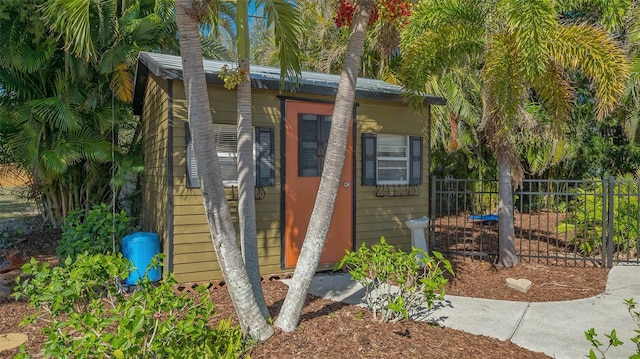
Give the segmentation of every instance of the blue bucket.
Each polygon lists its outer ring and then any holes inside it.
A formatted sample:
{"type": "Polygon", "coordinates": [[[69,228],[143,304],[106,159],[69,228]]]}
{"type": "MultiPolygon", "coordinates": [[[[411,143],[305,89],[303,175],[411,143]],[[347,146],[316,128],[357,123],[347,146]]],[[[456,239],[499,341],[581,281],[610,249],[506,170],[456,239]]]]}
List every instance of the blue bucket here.
{"type": "MultiPolygon", "coordinates": [[[[134,269],[125,280],[125,284],[132,285],[136,284],[143,277],[148,267],[151,263],[151,259],[159,253],[159,238],[158,234],[149,232],[137,232],[126,236],[122,240],[122,252],[124,257],[130,260],[133,264],[134,269]]],[[[148,277],[153,282],[158,281],[161,277],[161,271],[160,266],[149,270],[148,277]]]]}

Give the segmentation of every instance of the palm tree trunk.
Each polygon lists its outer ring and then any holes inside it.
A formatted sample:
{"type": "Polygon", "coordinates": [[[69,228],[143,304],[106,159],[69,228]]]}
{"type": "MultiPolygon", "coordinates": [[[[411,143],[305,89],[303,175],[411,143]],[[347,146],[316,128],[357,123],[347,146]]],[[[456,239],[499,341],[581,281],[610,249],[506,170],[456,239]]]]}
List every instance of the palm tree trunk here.
{"type": "Polygon", "coordinates": [[[238,84],[236,89],[237,99],[237,132],[238,140],[237,144],[238,188],[238,207],[242,255],[256,301],[264,317],[269,318],[269,312],[265,302],[262,290],[258,254],[256,220],[254,187],[255,183],[253,152],[253,130],[252,126],[251,89],[249,62],[249,34],[248,11],[248,0],[240,0],[237,4],[238,50],[238,70],[246,73],[245,80],[238,84]]]}
{"type": "Polygon", "coordinates": [[[357,78],[360,66],[367,26],[373,6],[373,1],[358,1],[347,47],[345,59],[337,93],[323,171],[317,197],[294,273],[290,287],[275,325],[286,332],[292,331],[297,327],[308,289],[318,264],[324,245],[330,225],[345,157],[346,148],[350,125],[352,120],[357,78]]]}
{"type": "Polygon", "coordinates": [[[499,224],[499,264],[504,267],[511,267],[518,264],[518,258],[516,252],[515,245],[514,214],[511,169],[510,163],[504,155],[498,154],[497,158],[499,171],[499,186],[498,190],[499,202],[498,206],[499,224]]]}
{"type": "Polygon", "coordinates": [[[192,16],[201,12],[192,8],[195,3],[191,0],[180,0],[176,2],[176,18],[180,36],[179,40],[183,66],[183,78],[186,94],[191,135],[193,140],[204,206],[215,252],[232,301],[244,334],[259,341],[266,340],[275,332],[263,316],[256,302],[242,258],[241,252],[236,240],[236,233],[225,194],[215,145],[206,81],[204,73],[203,60],[197,21],[192,16]]]}

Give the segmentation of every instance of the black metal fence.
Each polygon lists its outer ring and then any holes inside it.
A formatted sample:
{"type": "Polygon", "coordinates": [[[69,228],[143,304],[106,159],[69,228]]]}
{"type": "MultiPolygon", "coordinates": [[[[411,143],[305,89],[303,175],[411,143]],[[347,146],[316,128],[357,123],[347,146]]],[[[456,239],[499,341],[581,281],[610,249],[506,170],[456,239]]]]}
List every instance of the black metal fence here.
{"type": "MultiPolygon", "coordinates": [[[[640,264],[640,181],[607,178],[602,180],[524,180],[522,187],[513,190],[515,239],[516,250],[521,261],[578,266],[596,266],[609,267],[619,263],[629,263],[640,264]]],[[[499,252],[498,241],[498,181],[444,178],[432,178],[431,199],[430,248],[451,255],[463,255],[468,257],[495,261],[499,252]]]]}

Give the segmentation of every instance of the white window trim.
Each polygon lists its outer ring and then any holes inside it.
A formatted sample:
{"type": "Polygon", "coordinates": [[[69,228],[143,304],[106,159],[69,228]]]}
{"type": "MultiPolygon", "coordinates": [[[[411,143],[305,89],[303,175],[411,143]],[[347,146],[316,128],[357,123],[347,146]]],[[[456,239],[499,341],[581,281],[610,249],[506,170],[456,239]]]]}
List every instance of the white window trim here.
{"type": "MultiPolygon", "coordinates": [[[[223,151],[217,150],[217,155],[218,159],[223,158],[234,158],[236,166],[235,170],[237,173],[237,134],[235,144],[234,151],[223,151]]],[[[236,125],[226,124],[214,124],[214,136],[218,136],[218,134],[221,128],[227,128],[227,130],[231,130],[232,127],[235,132],[237,128],[236,125]]],[[[238,187],[238,179],[236,178],[235,180],[223,179],[223,186],[227,188],[234,187],[238,187]]],[[[257,153],[256,154],[255,138],[253,138],[253,150],[252,150],[254,162],[253,170],[254,178],[254,182],[258,183],[257,182],[256,174],[255,161],[257,153]]],[[[188,151],[193,151],[193,142],[190,142],[188,151]]],[[[252,126],[253,137],[255,137],[255,128],[256,127],[252,126]]],[[[197,166],[197,163],[194,164],[197,166]]]]}
{"type": "MultiPolygon", "coordinates": [[[[377,136],[378,140],[376,144],[376,183],[383,185],[387,184],[390,185],[406,185],[410,183],[410,139],[408,135],[386,134],[379,133],[377,136]],[[379,177],[381,166],[379,165],[381,161],[404,161],[406,174],[406,180],[380,180],[379,177]],[[378,151],[382,147],[404,147],[406,156],[404,157],[389,157],[381,156],[378,151]],[[380,145],[380,139],[385,137],[401,137],[405,138],[405,146],[391,145],[380,145]]],[[[386,170],[390,168],[382,168],[386,170]]]]}

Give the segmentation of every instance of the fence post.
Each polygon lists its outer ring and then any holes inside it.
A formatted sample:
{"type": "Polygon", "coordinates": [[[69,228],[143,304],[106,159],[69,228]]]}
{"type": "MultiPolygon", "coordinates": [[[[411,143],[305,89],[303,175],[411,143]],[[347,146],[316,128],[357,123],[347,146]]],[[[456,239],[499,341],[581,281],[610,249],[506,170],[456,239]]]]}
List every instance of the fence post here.
{"type": "Polygon", "coordinates": [[[431,176],[431,193],[429,197],[431,203],[431,207],[429,215],[430,218],[428,226],[429,226],[429,236],[428,238],[429,244],[428,248],[433,250],[435,243],[435,231],[436,209],[436,205],[437,201],[436,197],[437,189],[437,176],[431,176]]]}
{"type": "MultiPolygon", "coordinates": [[[[608,259],[607,255],[608,229],[608,193],[608,181],[606,177],[603,177],[601,181],[602,195],[602,219],[601,223],[602,227],[601,242],[601,256],[602,268],[608,268],[607,259],[608,259]]],[[[598,194],[594,192],[594,198],[598,194]]]]}
{"type": "Polygon", "coordinates": [[[615,187],[616,183],[615,178],[608,177],[609,184],[608,197],[608,211],[607,222],[608,226],[607,235],[607,268],[612,268],[613,267],[614,233],[614,207],[615,187]]]}

